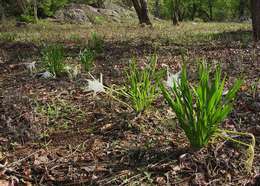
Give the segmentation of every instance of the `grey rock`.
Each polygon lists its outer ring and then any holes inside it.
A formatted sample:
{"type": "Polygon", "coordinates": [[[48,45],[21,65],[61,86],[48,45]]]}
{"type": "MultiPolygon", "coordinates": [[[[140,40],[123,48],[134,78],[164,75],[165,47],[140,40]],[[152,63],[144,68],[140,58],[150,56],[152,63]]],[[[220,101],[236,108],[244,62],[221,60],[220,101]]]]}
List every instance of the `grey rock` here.
{"type": "Polygon", "coordinates": [[[116,22],[120,22],[126,18],[136,18],[136,13],[128,9],[126,9],[115,4],[111,4],[105,8],[96,8],[88,5],[82,4],[76,4],[72,3],[67,6],[57,11],[54,16],[55,18],[58,22],[62,22],[76,24],[90,24],[88,25],[94,24],[101,21],[96,21],[99,20],[111,22],[112,21],[116,22]]]}

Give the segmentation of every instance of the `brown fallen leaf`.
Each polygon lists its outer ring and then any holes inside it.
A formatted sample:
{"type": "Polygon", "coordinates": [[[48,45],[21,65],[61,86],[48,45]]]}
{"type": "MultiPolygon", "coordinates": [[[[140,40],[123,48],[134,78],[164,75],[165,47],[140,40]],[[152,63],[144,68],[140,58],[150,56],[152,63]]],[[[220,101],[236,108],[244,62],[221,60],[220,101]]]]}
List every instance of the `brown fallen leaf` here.
{"type": "Polygon", "coordinates": [[[105,125],[101,128],[101,132],[108,130],[109,130],[114,126],[110,123],[105,125]]]}
{"type": "Polygon", "coordinates": [[[13,184],[9,181],[5,180],[0,180],[0,185],[3,186],[11,186],[13,184]]]}
{"type": "Polygon", "coordinates": [[[248,132],[249,132],[256,136],[260,136],[260,126],[252,126],[254,127],[250,127],[248,130],[248,132]]]}

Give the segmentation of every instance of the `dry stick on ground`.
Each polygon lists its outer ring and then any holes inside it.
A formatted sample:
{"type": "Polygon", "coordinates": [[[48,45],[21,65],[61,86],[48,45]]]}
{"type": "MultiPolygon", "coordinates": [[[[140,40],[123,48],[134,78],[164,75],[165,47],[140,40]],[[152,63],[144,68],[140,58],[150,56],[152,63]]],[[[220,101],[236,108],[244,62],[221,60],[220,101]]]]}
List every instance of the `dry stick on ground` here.
{"type": "MultiPolygon", "coordinates": [[[[43,149],[40,149],[32,153],[26,157],[11,163],[5,167],[11,167],[20,163],[23,161],[24,161],[29,158],[35,154],[36,154],[42,150],[43,149]]],[[[48,145],[51,141],[47,144],[45,145],[48,145]]]]}
{"type": "MultiPolygon", "coordinates": [[[[20,164],[22,162],[26,160],[32,156],[40,152],[41,151],[43,150],[41,149],[38,150],[32,153],[24,158],[18,160],[9,164],[10,165],[6,164],[4,165],[0,164],[0,168],[5,168],[3,169],[10,171],[10,172],[14,172],[16,171],[12,169],[12,167],[16,167],[15,166],[20,164]]],[[[18,175],[18,173],[15,173],[15,175],[23,178],[25,177],[21,175],[18,175]]],[[[27,181],[31,181],[33,180],[29,180],[27,181]]],[[[50,140],[49,144],[51,142],[50,140]]],[[[27,177],[26,179],[28,179],[27,177]]]]}
{"type": "Polygon", "coordinates": [[[36,154],[41,151],[43,150],[41,149],[39,150],[38,150],[32,153],[26,157],[16,161],[6,166],[7,167],[9,168],[13,166],[18,165],[22,162],[26,160],[32,156],[36,154]]]}

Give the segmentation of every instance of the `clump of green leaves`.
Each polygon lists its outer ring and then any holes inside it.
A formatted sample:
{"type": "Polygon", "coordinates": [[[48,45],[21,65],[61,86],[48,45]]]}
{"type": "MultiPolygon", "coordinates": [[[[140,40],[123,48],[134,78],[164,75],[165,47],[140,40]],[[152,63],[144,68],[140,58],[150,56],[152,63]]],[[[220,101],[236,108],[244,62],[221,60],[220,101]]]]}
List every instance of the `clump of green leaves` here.
{"type": "Polygon", "coordinates": [[[104,41],[103,37],[98,34],[95,32],[94,31],[91,35],[90,39],[88,41],[88,46],[89,48],[97,53],[102,53],[103,51],[104,45],[104,41]]]}
{"type": "Polygon", "coordinates": [[[127,75],[128,80],[127,83],[128,83],[127,88],[127,93],[129,96],[132,103],[132,105],[136,112],[141,112],[145,110],[146,108],[150,106],[157,96],[157,92],[158,82],[161,76],[160,70],[156,72],[157,59],[157,55],[153,55],[150,59],[148,65],[143,69],[138,68],[136,62],[136,60],[132,59],[129,67],[129,71],[127,75]]]}
{"type": "Polygon", "coordinates": [[[207,145],[211,137],[218,131],[219,125],[227,116],[232,110],[232,104],[236,94],[242,84],[242,80],[237,80],[232,87],[224,97],[223,96],[224,87],[226,78],[221,79],[221,70],[219,66],[217,67],[214,78],[210,78],[210,70],[207,65],[205,61],[202,61],[199,66],[199,81],[198,86],[194,87],[188,82],[186,65],[183,66],[180,83],[174,82],[173,88],[169,91],[161,84],[161,89],[164,96],[167,102],[175,112],[177,116],[180,126],[184,131],[186,135],[189,140],[192,147],[197,148],[201,148],[206,145],[207,145]]]}
{"type": "Polygon", "coordinates": [[[85,51],[84,49],[82,53],[81,51],[79,55],[80,61],[85,71],[88,72],[90,71],[94,64],[93,64],[95,56],[95,55],[93,51],[89,49],[85,49],[85,51]]]}
{"type": "Polygon", "coordinates": [[[64,60],[65,60],[64,54],[64,50],[62,46],[60,45],[51,45],[47,47],[46,47],[43,52],[43,60],[45,68],[55,77],[60,76],[66,71],[65,68],[64,60]]]}

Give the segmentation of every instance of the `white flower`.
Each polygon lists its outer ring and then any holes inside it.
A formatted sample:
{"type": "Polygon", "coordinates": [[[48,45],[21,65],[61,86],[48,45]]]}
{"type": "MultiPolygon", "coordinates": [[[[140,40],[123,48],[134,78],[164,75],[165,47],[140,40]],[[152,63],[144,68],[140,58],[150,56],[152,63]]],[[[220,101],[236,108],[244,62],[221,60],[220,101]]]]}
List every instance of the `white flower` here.
{"type": "Polygon", "coordinates": [[[100,75],[100,79],[98,80],[96,79],[90,74],[93,80],[89,79],[87,79],[88,83],[87,91],[94,91],[94,96],[97,93],[101,92],[105,92],[105,89],[103,84],[103,80],[102,73],[100,75]]]}
{"type": "Polygon", "coordinates": [[[53,74],[52,74],[48,71],[44,71],[46,72],[40,73],[40,77],[45,79],[54,78],[53,74]]]}
{"type": "Polygon", "coordinates": [[[222,96],[226,96],[229,92],[229,90],[224,89],[223,94],[222,92],[222,96]]]}
{"type": "Polygon", "coordinates": [[[34,62],[28,63],[25,64],[27,69],[28,69],[31,74],[35,71],[36,67],[35,68],[36,61],[32,61],[34,62]]]}
{"type": "Polygon", "coordinates": [[[178,85],[180,82],[181,70],[175,74],[171,73],[168,68],[167,66],[167,81],[165,83],[167,87],[172,88],[173,88],[174,83],[176,83],[178,85]]]}

